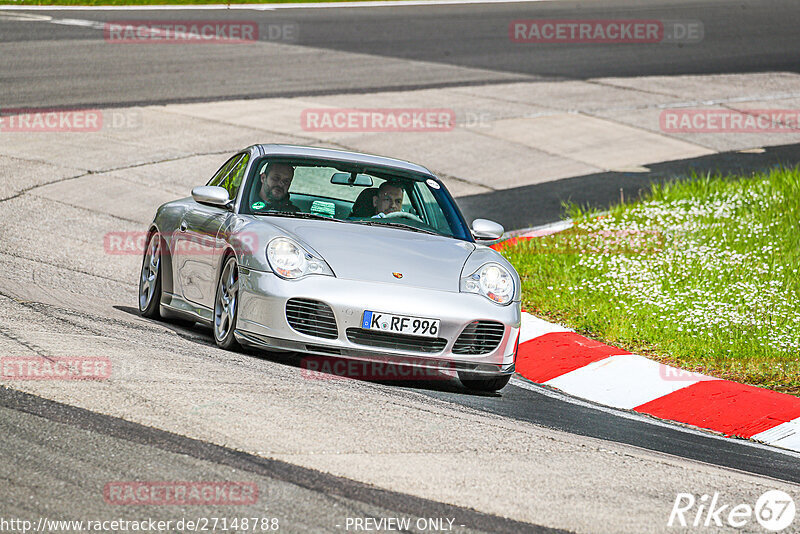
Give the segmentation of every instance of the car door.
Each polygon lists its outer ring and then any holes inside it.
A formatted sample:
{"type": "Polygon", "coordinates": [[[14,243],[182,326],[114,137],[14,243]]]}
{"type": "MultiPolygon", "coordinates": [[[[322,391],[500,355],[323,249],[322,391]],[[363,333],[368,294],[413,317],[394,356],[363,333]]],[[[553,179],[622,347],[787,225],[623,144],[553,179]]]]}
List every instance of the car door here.
{"type": "MultiPolygon", "coordinates": [[[[191,209],[187,210],[180,221],[176,243],[179,260],[178,275],[183,296],[185,300],[208,309],[213,309],[216,286],[216,268],[219,256],[224,250],[225,243],[220,233],[220,229],[234,213],[224,208],[200,204],[195,202],[191,209]]],[[[223,165],[208,184],[223,187],[228,190],[230,199],[235,199],[249,159],[249,153],[242,153],[236,155],[223,165]]]]}

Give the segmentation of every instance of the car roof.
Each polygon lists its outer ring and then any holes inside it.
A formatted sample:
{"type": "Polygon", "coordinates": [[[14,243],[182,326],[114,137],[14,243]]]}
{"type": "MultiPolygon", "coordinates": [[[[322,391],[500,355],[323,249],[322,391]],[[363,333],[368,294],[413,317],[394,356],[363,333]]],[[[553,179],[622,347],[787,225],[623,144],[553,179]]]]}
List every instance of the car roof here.
{"type": "Polygon", "coordinates": [[[282,156],[327,159],[359,164],[393,168],[427,175],[439,181],[431,171],[422,166],[402,160],[380,156],[348,151],[324,148],[294,145],[274,144],[263,144],[258,146],[266,156],[282,156]]]}

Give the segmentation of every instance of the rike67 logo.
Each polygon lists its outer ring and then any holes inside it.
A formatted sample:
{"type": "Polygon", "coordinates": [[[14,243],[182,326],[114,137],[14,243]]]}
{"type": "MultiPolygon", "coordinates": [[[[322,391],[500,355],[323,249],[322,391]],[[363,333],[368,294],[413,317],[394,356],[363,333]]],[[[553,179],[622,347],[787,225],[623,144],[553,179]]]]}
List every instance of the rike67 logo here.
{"type": "Polygon", "coordinates": [[[742,528],[754,519],[765,529],[772,532],[779,532],[791,526],[796,516],[796,506],[792,497],[782,490],[769,490],[759,497],[753,506],[748,503],[731,504],[723,502],[718,491],[711,496],[705,494],[699,497],[689,493],[679,493],[676,497],[668,522],[668,527],[725,527],[742,528]]]}

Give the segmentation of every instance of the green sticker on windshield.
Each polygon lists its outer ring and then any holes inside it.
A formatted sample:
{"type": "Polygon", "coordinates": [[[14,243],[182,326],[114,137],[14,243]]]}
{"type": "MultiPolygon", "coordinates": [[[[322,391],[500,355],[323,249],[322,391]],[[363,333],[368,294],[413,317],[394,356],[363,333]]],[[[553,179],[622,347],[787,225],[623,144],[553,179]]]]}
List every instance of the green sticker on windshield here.
{"type": "Polygon", "coordinates": [[[261,209],[265,208],[265,203],[260,201],[252,204],[252,209],[260,210],[261,209]]]}

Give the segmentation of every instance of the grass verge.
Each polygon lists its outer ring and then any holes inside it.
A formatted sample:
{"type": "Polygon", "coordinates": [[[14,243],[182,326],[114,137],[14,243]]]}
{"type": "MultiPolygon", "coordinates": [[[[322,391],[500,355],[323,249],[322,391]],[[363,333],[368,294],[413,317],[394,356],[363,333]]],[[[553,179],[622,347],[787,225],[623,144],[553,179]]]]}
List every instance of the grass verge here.
{"type": "Polygon", "coordinates": [[[522,277],[523,307],[535,314],[568,325],[583,334],[681,368],[800,396],[800,175],[800,169],[794,167],[748,177],[706,176],[654,186],[642,201],[613,207],[603,214],[572,206],[569,210],[575,224],[569,231],[518,242],[501,249],[522,277]]]}

